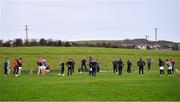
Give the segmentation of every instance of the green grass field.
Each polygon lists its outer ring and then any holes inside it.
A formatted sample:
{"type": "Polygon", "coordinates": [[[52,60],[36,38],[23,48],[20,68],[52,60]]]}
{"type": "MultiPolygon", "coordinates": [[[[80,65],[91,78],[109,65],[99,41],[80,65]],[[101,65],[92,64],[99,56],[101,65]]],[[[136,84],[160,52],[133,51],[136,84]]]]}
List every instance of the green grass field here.
{"type": "Polygon", "coordinates": [[[70,57],[76,61],[76,67],[75,65],[76,73],[72,76],[58,76],[57,73],[51,73],[47,76],[40,76],[27,74],[23,74],[19,77],[15,77],[12,75],[8,77],[3,77],[3,66],[1,62],[0,64],[1,68],[0,73],[0,101],[58,101],[60,100],[65,101],[91,101],[95,100],[100,101],[122,101],[126,100],[131,101],[137,100],[144,101],[180,101],[180,88],[179,90],[180,82],[180,75],[168,77],[165,70],[165,76],[161,77],[159,76],[158,67],[158,58],[166,59],[171,56],[176,60],[176,68],[180,70],[180,52],[174,51],[158,51],[123,49],[102,48],[74,47],[29,47],[27,48],[0,48],[0,58],[3,60],[4,57],[8,57],[11,61],[17,57],[22,57],[24,62],[23,69],[27,70],[31,69],[35,70],[37,67],[36,63],[39,57],[46,56],[49,64],[51,63],[52,69],[59,69],[58,63],[60,59],[66,59],[70,57]],[[78,74],[77,71],[80,65],[80,59],[84,56],[92,56],[96,59],[97,57],[101,62],[101,68],[112,69],[112,58],[118,58],[116,59],[122,58],[126,62],[129,58],[133,63],[133,70],[132,74],[126,74],[126,65],[124,68],[122,77],[110,72],[104,72],[98,73],[96,77],[92,77],[88,76],[88,73],[84,73],[78,74]],[[147,73],[147,65],[145,68],[145,75],[143,76],[138,75],[136,63],[141,56],[144,60],[148,55],[153,58],[152,71],[147,73]]]}

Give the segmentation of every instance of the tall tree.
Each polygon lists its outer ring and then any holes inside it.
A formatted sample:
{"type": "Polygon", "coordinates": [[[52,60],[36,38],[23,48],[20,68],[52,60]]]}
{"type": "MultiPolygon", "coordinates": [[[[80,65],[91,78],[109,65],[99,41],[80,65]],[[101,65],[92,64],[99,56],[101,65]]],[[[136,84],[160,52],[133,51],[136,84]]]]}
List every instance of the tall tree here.
{"type": "Polygon", "coordinates": [[[14,45],[17,46],[23,46],[23,40],[21,39],[15,39],[14,41],[14,45]]]}
{"type": "Polygon", "coordinates": [[[47,46],[47,40],[46,40],[42,38],[39,40],[39,44],[42,46],[47,46]]]}

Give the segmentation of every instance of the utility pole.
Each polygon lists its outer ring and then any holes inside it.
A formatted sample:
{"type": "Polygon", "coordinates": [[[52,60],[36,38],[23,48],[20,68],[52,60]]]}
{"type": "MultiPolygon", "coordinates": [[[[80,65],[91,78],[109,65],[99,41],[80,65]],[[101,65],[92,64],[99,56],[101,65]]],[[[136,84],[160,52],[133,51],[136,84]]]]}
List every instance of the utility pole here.
{"type": "Polygon", "coordinates": [[[157,28],[155,28],[155,49],[157,49],[157,28]]]}
{"type": "Polygon", "coordinates": [[[157,28],[155,28],[155,40],[157,43],[157,28]]]}
{"type": "Polygon", "coordinates": [[[26,38],[26,46],[28,43],[28,26],[26,24],[25,26],[26,38]]]}

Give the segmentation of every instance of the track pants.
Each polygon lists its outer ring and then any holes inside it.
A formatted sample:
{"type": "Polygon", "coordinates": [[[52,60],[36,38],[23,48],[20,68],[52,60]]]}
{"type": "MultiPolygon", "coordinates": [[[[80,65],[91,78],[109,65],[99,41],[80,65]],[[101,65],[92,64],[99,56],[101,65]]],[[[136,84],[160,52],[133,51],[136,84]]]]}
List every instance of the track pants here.
{"type": "Polygon", "coordinates": [[[170,69],[167,70],[168,75],[172,75],[172,70],[170,69]]]}
{"type": "Polygon", "coordinates": [[[17,75],[19,71],[18,68],[19,67],[14,67],[14,75],[17,75]]]}
{"type": "Polygon", "coordinates": [[[122,67],[118,67],[118,75],[122,75],[122,67]]]}
{"type": "Polygon", "coordinates": [[[117,66],[113,65],[113,72],[116,73],[117,73],[117,66]]]}
{"type": "Polygon", "coordinates": [[[63,74],[64,74],[64,67],[61,67],[60,73],[63,74]]]}
{"type": "Polygon", "coordinates": [[[4,68],[4,74],[7,75],[8,75],[8,69],[6,68],[4,68]]]}
{"type": "Polygon", "coordinates": [[[68,67],[68,75],[72,75],[73,71],[72,73],[72,67],[68,67]]]}
{"type": "Polygon", "coordinates": [[[163,75],[164,74],[164,70],[160,70],[160,75],[163,75]]]}
{"type": "Polygon", "coordinates": [[[95,78],[96,74],[96,67],[92,67],[92,76],[94,76],[95,78]]]}
{"type": "Polygon", "coordinates": [[[148,63],[148,71],[150,71],[151,67],[151,63],[148,63]]]}
{"type": "Polygon", "coordinates": [[[131,73],[131,67],[128,67],[127,69],[127,73],[131,73]]]}
{"type": "Polygon", "coordinates": [[[82,63],[81,66],[82,69],[84,66],[85,69],[85,73],[87,70],[87,68],[85,63],[82,63]]]}
{"type": "Polygon", "coordinates": [[[144,68],[143,67],[139,67],[139,74],[144,74],[144,68]]]}

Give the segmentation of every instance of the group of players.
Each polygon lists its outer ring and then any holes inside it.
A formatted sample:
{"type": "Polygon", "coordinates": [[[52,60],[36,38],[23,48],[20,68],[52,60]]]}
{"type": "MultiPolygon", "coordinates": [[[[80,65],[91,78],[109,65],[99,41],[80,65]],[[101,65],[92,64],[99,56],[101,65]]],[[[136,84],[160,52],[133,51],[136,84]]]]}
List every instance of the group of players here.
{"type": "MultiPolygon", "coordinates": [[[[89,68],[86,67],[86,63],[87,61],[85,55],[81,60],[81,66],[78,70],[79,73],[84,72],[89,72],[89,75],[94,76],[96,76],[96,72],[99,72],[100,70],[100,63],[98,59],[96,60],[95,60],[91,57],[89,57],[89,68]]],[[[65,74],[64,73],[64,69],[65,65],[66,65],[68,69],[68,73],[66,74],[71,75],[75,72],[74,71],[75,61],[72,59],[70,58],[66,61],[68,62],[64,62],[62,59],[59,64],[60,66],[60,71],[58,75],[60,75],[64,76],[65,74]]]]}
{"type": "Polygon", "coordinates": [[[50,73],[50,66],[47,62],[46,57],[42,57],[37,61],[38,69],[37,75],[41,74],[42,75],[46,75],[49,71],[50,73]]]}
{"type": "MultiPolygon", "coordinates": [[[[96,72],[100,72],[100,62],[97,58],[97,60],[93,59],[90,55],[89,60],[89,64],[88,62],[89,67],[87,69],[87,60],[85,56],[81,59],[81,65],[79,69],[78,70],[79,73],[84,72],[89,72],[89,76],[96,76],[96,72]]],[[[174,75],[175,74],[175,70],[174,66],[175,64],[175,60],[171,57],[166,60],[166,64],[165,63],[162,59],[159,59],[159,66],[160,76],[164,75],[164,69],[165,65],[167,65],[168,69],[167,72],[168,76],[174,75]]],[[[68,69],[67,75],[73,75],[75,66],[75,62],[73,59],[69,58],[66,62],[64,60],[60,60],[59,65],[60,67],[58,76],[59,75],[65,76],[65,64],[67,67],[67,71],[68,69]]],[[[45,57],[41,57],[37,62],[38,68],[37,75],[44,75],[48,74],[49,71],[50,73],[50,66],[47,62],[46,58],[45,57]]],[[[148,70],[149,72],[151,69],[151,65],[153,61],[153,59],[152,58],[148,56],[146,60],[147,61],[143,61],[141,57],[137,64],[138,68],[139,66],[139,74],[143,76],[144,72],[144,67],[146,64],[147,62],[148,70]]],[[[122,75],[122,70],[124,66],[124,63],[122,59],[116,60],[117,59],[113,59],[112,63],[113,67],[113,72],[119,75],[122,75]]],[[[22,58],[18,58],[20,59],[14,59],[13,64],[14,72],[13,72],[15,76],[17,76],[21,74],[22,64],[22,58]]],[[[11,70],[10,69],[10,60],[7,58],[5,58],[4,63],[4,75],[7,76],[9,75],[11,70]]],[[[131,73],[132,62],[129,59],[127,62],[127,73],[131,73]]]]}
{"type": "MultiPolygon", "coordinates": [[[[18,58],[20,59],[14,59],[13,63],[12,63],[14,70],[13,72],[15,76],[17,76],[21,74],[22,66],[22,58],[18,58]]],[[[11,70],[10,67],[10,60],[7,58],[5,58],[4,63],[4,75],[7,76],[9,75],[11,70]]]]}
{"type": "MultiPolygon", "coordinates": [[[[146,60],[146,62],[142,60],[142,58],[140,58],[140,59],[137,63],[138,69],[139,67],[138,71],[139,69],[139,75],[140,73],[143,77],[144,71],[144,67],[146,64],[147,62],[148,71],[152,70],[151,69],[151,65],[153,61],[153,60],[152,58],[148,56],[146,60]]],[[[176,75],[175,74],[175,70],[174,66],[175,64],[175,60],[171,57],[167,59],[166,62],[167,68],[167,72],[168,76],[176,75]]],[[[113,59],[113,72],[118,74],[121,75],[122,75],[122,70],[124,66],[124,64],[121,58],[118,62],[116,59],[113,59]]],[[[165,63],[160,57],[159,60],[159,66],[160,76],[164,75],[164,71],[165,63]]],[[[127,73],[131,73],[131,69],[132,63],[129,59],[127,62],[127,73]]]]}

